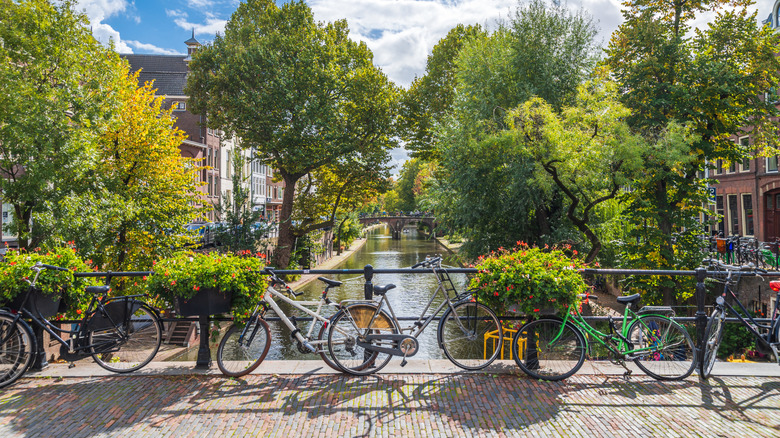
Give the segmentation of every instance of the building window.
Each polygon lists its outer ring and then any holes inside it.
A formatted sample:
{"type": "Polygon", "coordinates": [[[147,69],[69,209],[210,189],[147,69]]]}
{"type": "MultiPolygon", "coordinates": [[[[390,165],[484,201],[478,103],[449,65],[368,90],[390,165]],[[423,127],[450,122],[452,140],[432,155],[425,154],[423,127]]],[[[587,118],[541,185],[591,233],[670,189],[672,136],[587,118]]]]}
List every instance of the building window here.
{"type": "Polygon", "coordinates": [[[725,236],[725,219],[724,202],[724,198],[721,194],[721,196],[716,196],[716,213],[719,217],[718,219],[717,230],[719,235],[725,236]]]}
{"type": "Polygon", "coordinates": [[[227,178],[232,178],[231,174],[232,170],[232,157],[231,155],[232,153],[229,149],[226,153],[226,158],[227,164],[225,168],[226,179],[227,178]]]}
{"type": "Polygon", "coordinates": [[[778,172],[778,156],[776,155],[777,156],[767,157],[766,160],[766,172],[778,172]]]}
{"type": "Polygon", "coordinates": [[[175,111],[186,111],[186,102],[180,101],[175,101],[173,102],[172,103],[172,110],[175,111]]]}
{"type": "Polygon", "coordinates": [[[751,159],[749,158],[745,158],[740,164],[740,172],[749,172],[750,170],[750,165],[751,159]]]}
{"type": "Polygon", "coordinates": [[[752,194],[742,194],[742,216],[744,231],[744,236],[754,236],[754,220],[752,200],[752,194]]]}
{"type": "Polygon", "coordinates": [[[738,199],[737,195],[728,195],[729,224],[729,235],[739,235],[739,222],[738,211],[739,213],[738,204],[738,199]]]}
{"type": "Polygon", "coordinates": [[[718,159],[716,161],[714,174],[719,175],[723,173],[723,161],[722,159],[718,159]]]}
{"type": "Polygon", "coordinates": [[[736,162],[731,162],[727,170],[726,171],[727,174],[734,173],[736,172],[736,162]]]}

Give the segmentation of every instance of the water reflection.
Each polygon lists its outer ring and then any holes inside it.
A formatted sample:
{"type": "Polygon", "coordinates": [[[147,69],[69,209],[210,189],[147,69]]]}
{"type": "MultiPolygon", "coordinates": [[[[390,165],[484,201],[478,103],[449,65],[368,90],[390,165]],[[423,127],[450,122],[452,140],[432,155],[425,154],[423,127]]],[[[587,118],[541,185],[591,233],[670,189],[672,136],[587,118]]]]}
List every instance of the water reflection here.
{"type": "MultiPolygon", "coordinates": [[[[370,233],[364,246],[349,258],[339,269],[362,269],[367,263],[378,269],[408,268],[430,255],[440,254],[444,251],[435,241],[426,239],[414,230],[408,233],[402,233],[400,240],[393,240],[387,228],[383,227],[370,233]]],[[[428,303],[438,284],[433,274],[375,274],[373,281],[375,285],[395,284],[396,288],[387,293],[388,299],[397,317],[418,317],[428,303]]],[[[267,359],[313,359],[318,356],[300,353],[291,339],[289,330],[279,322],[269,322],[272,333],[272,344],[267,359]]],[[[351,299],[363,299],[365,278],[352,274],[326,275],[327,277],[344,282],[342,286],[330,290],[329,297],[335,301],[351,299]]],[[[418,339],[420,343],[420,351],[414,358],[435,359],[444,357],[436,342],[436,333],[439,325],[434,321],[418,339]]],[[[299,299],[317,300],[323,289],[323,283],[315,280],[300,290],[306,293],[299,299]]],[[[465,290],[467,281],[465,274],[452,274],[452,280],[457,290],[465,290]]],[[[435,310],[442,301],[440,294],[434,302],[431,310],[435,310]]],[[[300,322],[299,327],[305,333],[308,329],[309,322],[300,322]]],[[[283,310],[289,315],[294,314],[294,309],[284,305],[283,310]]],[[[401,321],[401,326],[410,326],[413,321],[401,321]]]]}

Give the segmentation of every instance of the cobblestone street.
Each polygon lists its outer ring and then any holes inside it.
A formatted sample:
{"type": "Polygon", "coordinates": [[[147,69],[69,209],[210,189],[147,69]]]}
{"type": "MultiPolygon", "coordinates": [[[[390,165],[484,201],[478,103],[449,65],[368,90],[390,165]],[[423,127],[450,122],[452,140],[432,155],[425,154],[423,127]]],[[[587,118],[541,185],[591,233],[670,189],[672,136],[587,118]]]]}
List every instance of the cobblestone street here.
{"type": "Polygon", "coordinates": [[[329,437],[388,436],[575,436],[640,436],[671,437],[675,436],[776,437],[780,434],[780,379],[773,377],[735,377],[711,378],[709,384],[700,383],[695,375],[685,381],[662,383],[640,375],[625,381],[618,377],[579,375],[560,383],[545,383],[510,374],[391,374],[358,378],[336,375],[252,375],[238,380],[209,375],[26,378],[0,393],[0,437],[174,436],[178,437],[219,436],[329,437]]]}

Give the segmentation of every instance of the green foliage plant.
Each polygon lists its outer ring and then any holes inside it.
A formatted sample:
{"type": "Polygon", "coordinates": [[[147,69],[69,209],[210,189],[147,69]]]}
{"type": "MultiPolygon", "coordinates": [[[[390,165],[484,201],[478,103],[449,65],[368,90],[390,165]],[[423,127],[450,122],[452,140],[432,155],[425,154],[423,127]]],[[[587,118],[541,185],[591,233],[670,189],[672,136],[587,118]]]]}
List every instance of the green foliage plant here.
{"type": "Polygon", "coordinates": [[[256,304],[260,302],[267,287],[266,277],[261,272],[265,265],[264,255],[258,252],[257,257],[245,250],[242,254],[197,253],[190,251],[181,251],[168,258],[162,259],[154,264],[154,275],[149,276],[146,284],[148,292],[152,295],[158,295],[170,308],[178,297],[185,300],[193,298],[202,288],[214,288],[224,293],[231,292],[233,297],[232,312],[235,319],[240,320],[248,316],[256,304]]]}
{"type": "Polygon", "coordinates": [[[22,249],[9,249],[5,255],[4,260],[0,265],[0,302],[11,302],[17,295],[24,294],[28,289],[29,285],[25,280],[32,280],[35,273],[31,269],[37,262],[67,268],[69,272],[50,270],[46,269],[41,272],[36,284],[43,294],[52,295],[60,294],[68,304],[67,317],[76,317],[87,304],[89,296],[84,291],[84,287],[96,284],[95,278],[75,277],[72,272],[87,272],[92,270],[89,264],[80,259],[73,248],[66,246],[53,248],[47,250],[36,248],[30,251],[22,249]]]}
{"type": "Polygon", "coordinates": [[[579,295],[591,290],[578,271],[587,265],[576,257],[577,251],[568,246],[560,247],[531,247],[523,242],[519,242],[513,250],[501,248],[485,256],[480,256],[475,266],[479,271],[471,280],[469,287],[477,292],[478,300],[490,306],[502,315],[510,311],[533,317],[551,309],[564,313],[569,306],[580,302],[579,295]]]}

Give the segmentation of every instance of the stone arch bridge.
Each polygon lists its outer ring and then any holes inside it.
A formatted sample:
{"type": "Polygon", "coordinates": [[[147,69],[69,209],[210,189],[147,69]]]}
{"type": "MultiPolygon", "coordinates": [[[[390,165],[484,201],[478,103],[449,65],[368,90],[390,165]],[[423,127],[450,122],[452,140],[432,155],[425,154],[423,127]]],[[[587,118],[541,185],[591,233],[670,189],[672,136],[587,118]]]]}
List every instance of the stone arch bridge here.
{"type": "Polygon", "coordinates": [[[431,215],[376,215],[363,217],[359,219],[361,224],[367,224],[379,222],[385,223],[390,227],[391,233],[393,239],[400,239],[402,231],[407,225],[422,224],[427,227],[433,234],[436,224],[436,218],[431,215]]]}

